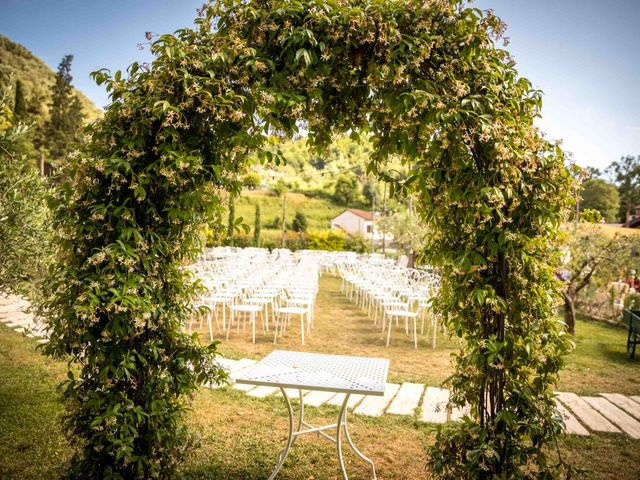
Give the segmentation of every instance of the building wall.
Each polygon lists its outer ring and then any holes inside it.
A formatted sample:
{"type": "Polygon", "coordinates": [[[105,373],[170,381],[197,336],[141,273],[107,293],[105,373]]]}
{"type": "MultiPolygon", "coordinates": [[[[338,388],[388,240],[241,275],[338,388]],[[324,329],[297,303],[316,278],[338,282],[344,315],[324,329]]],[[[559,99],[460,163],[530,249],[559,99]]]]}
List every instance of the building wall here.
{"type": "MultiPolygon", "coordinates": [[[[372,233],[369,228],[373,227],[373,239],[377,242],[382,241],[383,235],[375,226],[372,221],[363,219],[363,218],[349,211],[345,211],[333,219],[331,223],[331,228],[334,229],[339,228],[352,235],[359,235],[366,239],[371,239],[372,233]]],[[[393,241],[393,235],[387,232],[386,237],[386,241],[393,241]]]]}
{"type": "Polygon", "coordinates": [[[366,231],[365,220],[351,212],[346,211],[333,219],[331,224],[332,228],[340,228],[352,235],[365,235],[366,231]]]}

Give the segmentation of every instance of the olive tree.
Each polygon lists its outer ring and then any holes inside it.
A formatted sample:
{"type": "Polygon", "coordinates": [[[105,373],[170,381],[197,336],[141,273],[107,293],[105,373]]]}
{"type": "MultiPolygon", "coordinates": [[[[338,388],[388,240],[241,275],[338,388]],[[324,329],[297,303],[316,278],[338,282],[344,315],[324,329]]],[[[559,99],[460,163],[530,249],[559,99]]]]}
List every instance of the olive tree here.
{"type": "Polygon", "coordinates": [[[9,87],[11,78],[1,77],[0,82],[0,292],[10,292],[20,294],[28,294],[33,292],[33,284],[44,272],[47,261],[48,232],[46,226],[48,212],[45,200],[47,188],[45,182],[39,176],[36,168],[26,157],[20,154],[20,145],[28,131],[29,125],[22,123],[11,109],[14,99],[9,87]]]}

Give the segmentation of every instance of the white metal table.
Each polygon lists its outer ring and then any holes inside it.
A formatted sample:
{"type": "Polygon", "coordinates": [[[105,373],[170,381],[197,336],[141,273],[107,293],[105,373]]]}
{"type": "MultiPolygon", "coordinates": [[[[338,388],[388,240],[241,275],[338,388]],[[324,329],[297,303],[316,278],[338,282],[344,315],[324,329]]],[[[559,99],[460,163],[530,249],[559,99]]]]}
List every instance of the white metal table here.
{"type": "Polygon", "coordinates": [[[344,480],[348,480],[342,452],[342,433],[343,429],[349,445],[358,456],[371,466],[373,480],[377,478],[373,461],[360,452],[354,444],[349,433],[347,423],[347,406],[351,394],[383,396],[388,373],[389,360],[385,359],[276,350],[240,374],[235,382],[245,384],[279,387],[287,405],[289,416],[289,432],[286,446],[280,453],[274,470],[268,480],[273,480],[283,465],[291,447],[298,437],[305,434],[316,433],[336,443],[338,460],[344,480]],[[311,425],[304,420],[303,390],[313,390],[344,393],[345,397],[336,423],[318,427],[311,425]],[[300,407],[300,415],[296,427],[294,427],[294,413],[286,389],[299,389],[300,407]],[[336,437],[328,435],[325,430],[336,428],[336,437]]]}

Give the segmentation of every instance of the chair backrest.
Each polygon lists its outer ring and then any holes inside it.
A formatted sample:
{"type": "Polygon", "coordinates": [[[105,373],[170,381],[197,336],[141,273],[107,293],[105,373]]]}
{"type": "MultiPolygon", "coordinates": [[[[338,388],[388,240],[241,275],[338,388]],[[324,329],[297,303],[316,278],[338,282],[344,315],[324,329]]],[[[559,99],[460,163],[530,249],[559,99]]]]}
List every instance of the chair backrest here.
{"type": "Polygon", "coordinates": [[[623,312],[623,318],[624,322],[628,325],[630,330],[636,333],[640,333],[640,310],[635,310],[625,309],[623,312]]]}

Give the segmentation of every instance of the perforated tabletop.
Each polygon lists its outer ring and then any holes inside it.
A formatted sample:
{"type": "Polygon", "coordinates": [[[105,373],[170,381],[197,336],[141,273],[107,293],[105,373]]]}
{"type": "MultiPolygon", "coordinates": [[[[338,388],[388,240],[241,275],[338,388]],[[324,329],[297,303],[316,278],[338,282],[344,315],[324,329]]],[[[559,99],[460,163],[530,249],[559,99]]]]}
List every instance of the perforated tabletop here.
{"type": "Polygon", "coordinates": [[[389,363],[389,359],[322,354],[302,352],[276,350],[254,365],[241,373],[236,379],[237,383],[300,389],[383,396],[387,379],[389,363]]]}

